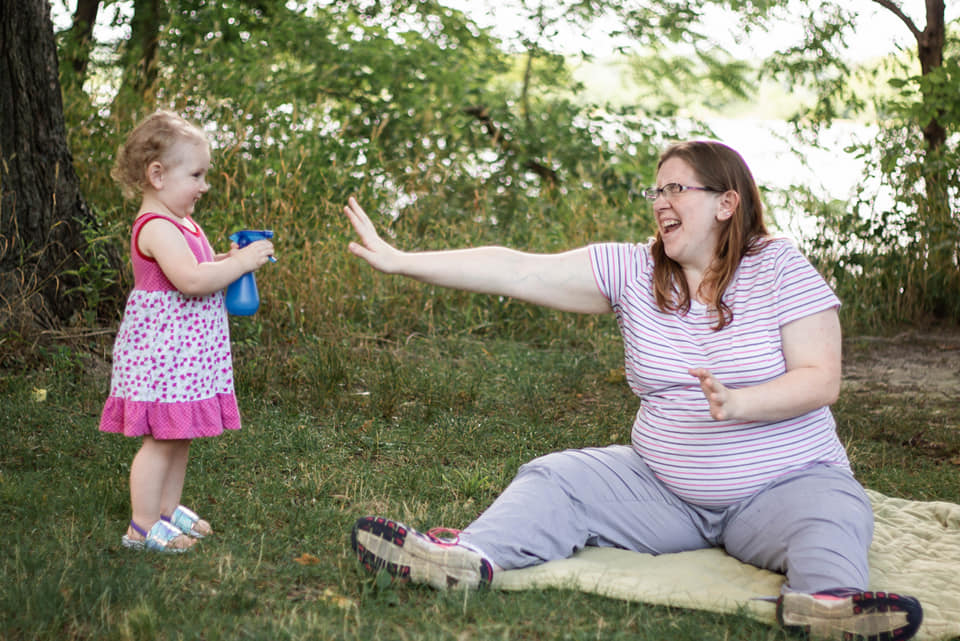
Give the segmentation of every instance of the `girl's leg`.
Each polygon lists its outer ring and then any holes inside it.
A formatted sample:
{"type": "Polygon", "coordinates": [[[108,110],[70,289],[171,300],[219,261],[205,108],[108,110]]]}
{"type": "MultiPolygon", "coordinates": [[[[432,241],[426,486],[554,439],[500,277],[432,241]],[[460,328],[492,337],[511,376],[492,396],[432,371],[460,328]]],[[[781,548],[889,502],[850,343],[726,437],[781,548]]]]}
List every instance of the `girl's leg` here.
{"type": "MultiPolygon", "coordinates": [[[[131,465],[130,478],[130,489],[132,513],[132,521],[144,530],[148,530],[160,519],[166,482],[171,467],[177,455],[177,441],[162,441],[145,435],[140,449],[135,456],[131,465]]],[[[189,547],[193,544],[193,540],[185,536],[179,536],[170,544],[175,548],[189,547]]],[[[134,540],[142,540],[143,536],[130,526],[127,533],[128,537],[134,540]]]]}
{"type": "Polygon", "coordinates": [[[181,502],[182,492],[184,486],[186,470],[189,457],[190,440],[175,440],[169,442],[169,465],[165,476],[163,480],[160,501],[161,515],[170,516],[181,502]]]}
{"type": "Polygon", "coordinates": [[[785,476],[742,504],[728,510],[722,542],[728,553],[745,562],[787,574],[787,590],[812,593],[837,588],[867,589],[869,580],[867,556],[873,533],[873,517],[872,506],[862,487],[847,470],[836,466],[818,465],[785,476]]]}
{"type": "Polygon", "coordinates": [[[656,554],[705,548],[716,544],[720,515],[684,503],[664,487],[649,468],[628,445],[557,452],[541,457],[522,466],[513,481],[488,509],[462,533],[462,541],[480,550],[502,569],[520,568],[570,556],[585,546],[615,547],[656,554]]]}
{"type": "MultiPolygon", "coordinates": [[[[185,478],[186,470],[189,458],[190,440],[171,441],[171,463],[164,481],[161,497],[161,517],[170,520],[181,501],[185,478]]],[[[212,528],[208,522],[202,519],[197,519],[191,526],[188,533],[193,536],[207,536],[213,534],[212,528]]]]}

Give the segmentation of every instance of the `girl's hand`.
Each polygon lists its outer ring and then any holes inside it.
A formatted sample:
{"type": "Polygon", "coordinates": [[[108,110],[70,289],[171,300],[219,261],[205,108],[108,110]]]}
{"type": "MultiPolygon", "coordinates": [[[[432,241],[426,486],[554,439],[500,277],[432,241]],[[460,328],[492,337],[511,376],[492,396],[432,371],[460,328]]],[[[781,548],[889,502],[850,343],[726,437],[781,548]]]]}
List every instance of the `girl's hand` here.
{"type": "Polygon", "coordinates": [[[363,259],[374,268],[385,273],[396,273],[398,269],[398,263],[402,253],[382,239],[377,232],[372,222],[354,198],[350,197],[344,211],[359,237],[359,242],[349,242],[348,249],[351,253],[363,259]]]}
{"type": "Polygon", "coordinates": [[[709,403],[711,416],[716,420],[728,420],[734,418],[733,398],[734,393],[714,377],[710,371],[704,368],[692,368],[687,371],[698,379],[702,390],[709,403]]]}
{"type": "Polygon", "coordinates": [[[274,246],[270,240],[261,240],[253,242],[241,249],[240,249],[236,243],[231,243],[231,248],[229,253],[229,257],[237,259],[244,267],[244,273],[255,270],[267,263],[274,254],[274,246]]]}

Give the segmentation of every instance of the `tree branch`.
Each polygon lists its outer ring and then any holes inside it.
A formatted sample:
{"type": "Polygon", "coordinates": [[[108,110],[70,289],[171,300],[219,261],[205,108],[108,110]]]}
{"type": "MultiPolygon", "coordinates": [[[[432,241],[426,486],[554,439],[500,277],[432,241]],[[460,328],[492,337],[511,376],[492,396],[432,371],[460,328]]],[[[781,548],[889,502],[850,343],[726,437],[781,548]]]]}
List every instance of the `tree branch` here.
{"type": "MultiPolygon", "coordinates": [[[[508,142],[501,137],[499,128],[490,116],[489,112],[485,106],[479,105],[466,107],[464,110],[465,113],[472,116],[482,123],[487,134],[495,145],[505,152],[510,150],[510,146],[508,142]]],[[[524,163],[524,167],[528,169],[553,185],[555,185],[560,181],[556,171],[538,161],[531,158],[524,163]]]]}
{"type": "Polygon", "coordinates": [[[910,17],[905,14],[897,3],[892,0],[872,0],[877,4],[885,8],[891,12],[903,22],[918,41],[922,37],[922,32],[917,27],[910,17]]]}

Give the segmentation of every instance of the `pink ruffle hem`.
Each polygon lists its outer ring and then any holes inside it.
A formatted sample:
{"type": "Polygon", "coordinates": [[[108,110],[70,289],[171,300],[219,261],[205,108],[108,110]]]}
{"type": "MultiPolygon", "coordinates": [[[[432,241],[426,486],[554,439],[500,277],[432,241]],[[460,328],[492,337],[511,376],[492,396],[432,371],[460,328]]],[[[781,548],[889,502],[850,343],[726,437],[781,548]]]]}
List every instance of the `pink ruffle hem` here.
{"type": "Polygon", "coordinates": [[[132,401],[117,397],[108,397],[102,413],[99,430],[103,432],[116,433],[131,437],[140,437],[149,435],[158,440],[189,439],[221,435],[224,430],[236,430],[241,428],[237,402],[234,394],[219,394],[206,399],[181,403],[161,403],[153,401],[132,401]]]}

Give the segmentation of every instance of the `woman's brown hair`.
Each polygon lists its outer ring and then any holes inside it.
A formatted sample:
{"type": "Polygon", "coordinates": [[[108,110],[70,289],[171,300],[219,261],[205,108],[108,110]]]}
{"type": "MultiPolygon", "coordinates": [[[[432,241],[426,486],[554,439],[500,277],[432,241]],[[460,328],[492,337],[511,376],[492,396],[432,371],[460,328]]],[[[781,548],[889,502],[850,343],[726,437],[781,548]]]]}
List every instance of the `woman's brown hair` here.
{"type": "MultiPolygon", "coordinates": [[[[759,250],[768,236],[763,220],[763,208],[758,187],[747,165],[739,153],[722,143],[711,141],[690,141],[674,144],[663,152],[658,162],[657,171],[668,159],[677,158],[686,163],[704,186],[721,193],[733,191],[739,195],[738,205],[722,228],[716,254],[700,286],[700,290],[708,294],[710,305],[719,312],[715,330],[720,330],[732,321],[733,314],[723,297],[743,257],[759,250]]],[[[666,255],[659,230],[651,247],[654,263],[653,282],[657,305],[663,311],[689,312],[691,303],[691,294],[680,265],[666,255]]]]}

